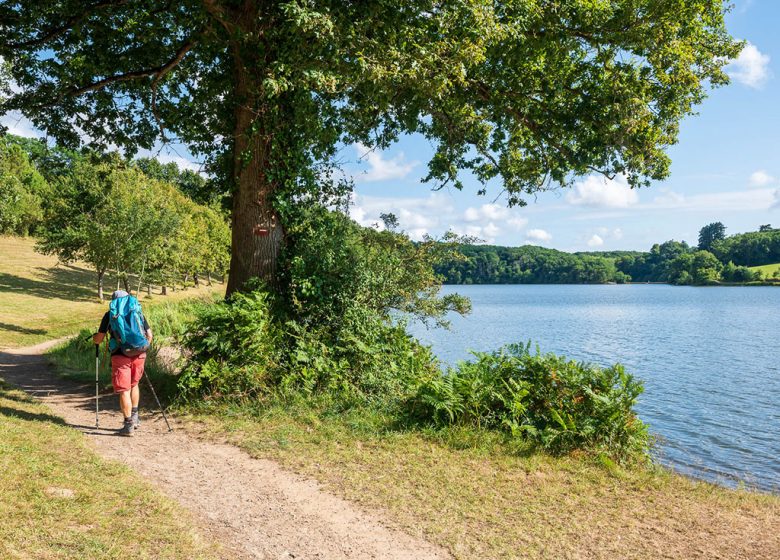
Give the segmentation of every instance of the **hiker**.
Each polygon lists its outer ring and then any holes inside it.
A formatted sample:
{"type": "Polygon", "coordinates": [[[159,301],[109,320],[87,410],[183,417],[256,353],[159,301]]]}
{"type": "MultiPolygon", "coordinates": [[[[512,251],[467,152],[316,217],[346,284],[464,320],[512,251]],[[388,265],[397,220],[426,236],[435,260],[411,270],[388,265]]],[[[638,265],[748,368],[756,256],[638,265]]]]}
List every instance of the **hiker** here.
{"type": "Polygon", "coordinates": [[[93,335],[93,341],[97,346],[103,341],[106,333],[110,334],[109,348],[111,352],[112,380],[113,389],[119,398],[119,405],[124,418],[124,423],[118,434],[124,436],[133,436],[134,430],[140,428],[140,420],[138,410],[140,394],[138,384],[143,375],[147,349],[152,339],[152,332],[140,309],[140,305],[135,297],[131,296],[124,290],[118,290],[113,293],[109,310],[103,317],[97,333],[93,335]]]}

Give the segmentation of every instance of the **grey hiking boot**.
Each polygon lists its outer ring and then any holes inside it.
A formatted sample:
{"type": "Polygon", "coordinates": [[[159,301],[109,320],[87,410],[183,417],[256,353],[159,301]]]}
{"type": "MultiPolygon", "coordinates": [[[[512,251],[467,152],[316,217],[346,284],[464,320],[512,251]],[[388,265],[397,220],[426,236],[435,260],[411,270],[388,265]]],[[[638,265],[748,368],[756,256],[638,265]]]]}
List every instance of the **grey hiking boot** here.
{"type": "Polygon", "coordinates": [[[135,430],[139,429],[141,424],[140,419],[139,412],[135,412],[131,414],[131,419],[133,426],[135,430]]]}
{"type": "Polygon", "coordinates": [[[126,420],[122,428],[116,433],[121,436],[132,437],[134,434],[134,429],[132,420],[126,420]]]}

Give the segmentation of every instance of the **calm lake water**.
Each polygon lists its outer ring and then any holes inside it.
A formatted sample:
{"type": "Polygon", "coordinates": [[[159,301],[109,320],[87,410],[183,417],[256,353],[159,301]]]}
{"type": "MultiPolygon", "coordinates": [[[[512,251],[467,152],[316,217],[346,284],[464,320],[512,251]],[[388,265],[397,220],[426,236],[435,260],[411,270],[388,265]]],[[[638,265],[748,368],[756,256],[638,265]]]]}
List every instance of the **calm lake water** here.
{"type": "Polygon", "coordinates": [[[485,286],[444,286],[444,293],[456,292],[471,298],[474,311],[466,317],[453,316],[451,331],[412,325],[411,330],[447,364],[469,357],[468,350],[493,350],[507,343],[533,341],[543,350],[602,365],[619,362],[645,382],[645,393],[641,396],[637,411],[660,441],[655,453],[659,461],[681,472],[731,486],[743,481],[754,487],[779,493],[780,487],[780,289],[771,287],[675,287],[664,285],[493,285],[485,286]]]}

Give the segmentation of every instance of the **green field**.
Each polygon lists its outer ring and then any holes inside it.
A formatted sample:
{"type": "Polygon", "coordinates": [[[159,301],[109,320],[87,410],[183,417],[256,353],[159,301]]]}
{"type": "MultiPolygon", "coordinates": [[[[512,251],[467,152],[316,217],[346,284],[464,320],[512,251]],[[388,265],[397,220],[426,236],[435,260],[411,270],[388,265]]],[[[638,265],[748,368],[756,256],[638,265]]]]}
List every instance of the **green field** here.
{"type": "Polygon", "coordinates": [[[780,263],[775,263],[773,264],[764,265],[760,266],[750,267],[748,268],[753,272],[761,272],[765,278],[768,277],[772,277],[776,271],[780,272],[780,263]]]}
{"type": "MultiPolygon", "coordinates": [[[[0,348],[27,346],[55,338],[76,333],[83,328],[95,329],[107,307],[107,302],[100,302],[97,297],[96,275],[85,266],[59,264],[55,257],[42,255],[34,251],[35,240],[27,238],[0,236],[0,348]]],[[[216,283],[212,287],[190,288],[186,290],[169,291],[168,296],[144,294],[139,298],[145,307],[180,299],[224,291],[224,285],[216,283]]],[[[106,281],[106,290],[109,295],[115,286],[115,280],[110,277],[106,281]]]]}

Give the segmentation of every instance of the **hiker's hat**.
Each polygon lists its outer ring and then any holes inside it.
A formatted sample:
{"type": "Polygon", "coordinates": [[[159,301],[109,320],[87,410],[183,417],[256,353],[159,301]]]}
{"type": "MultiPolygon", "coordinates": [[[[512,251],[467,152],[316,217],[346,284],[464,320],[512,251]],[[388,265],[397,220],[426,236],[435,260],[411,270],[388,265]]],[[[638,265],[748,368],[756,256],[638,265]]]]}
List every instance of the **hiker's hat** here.
{"type": "Polygon", "coordinates": [[[125,290],[117,290],[113,292],[112,296],[112,300],[118,299],[122,297],[125,297],[129,295],[125,290]]]}

